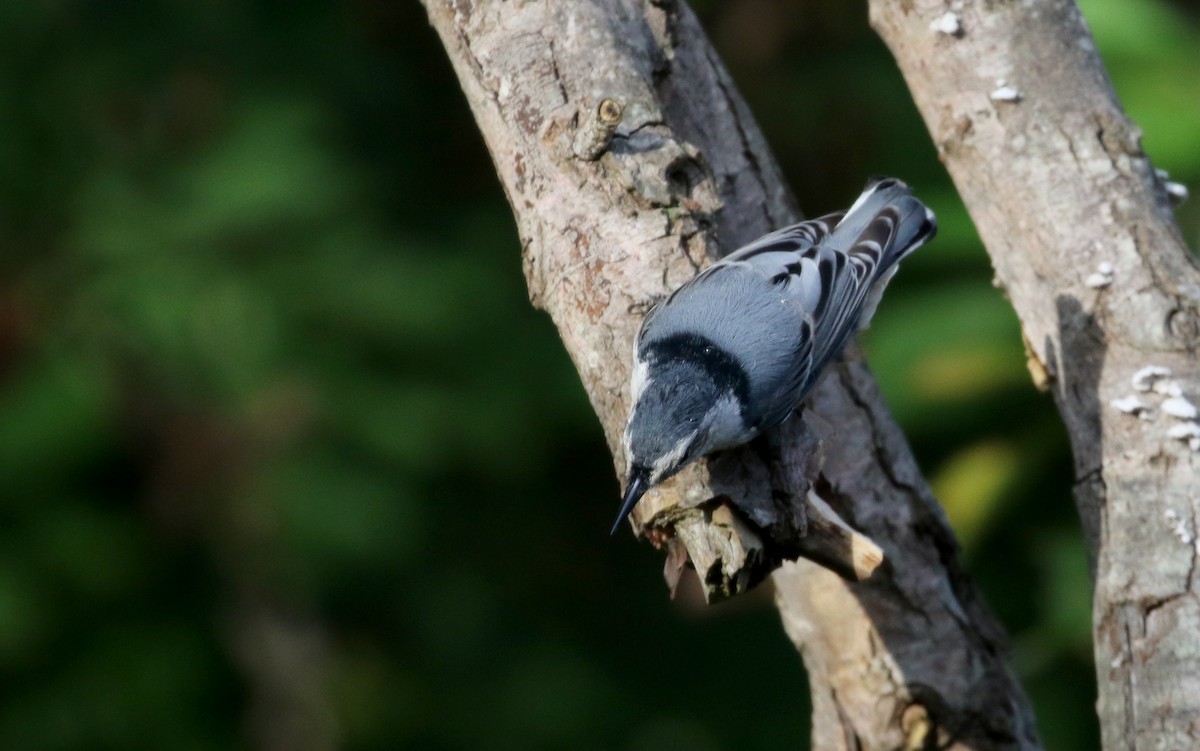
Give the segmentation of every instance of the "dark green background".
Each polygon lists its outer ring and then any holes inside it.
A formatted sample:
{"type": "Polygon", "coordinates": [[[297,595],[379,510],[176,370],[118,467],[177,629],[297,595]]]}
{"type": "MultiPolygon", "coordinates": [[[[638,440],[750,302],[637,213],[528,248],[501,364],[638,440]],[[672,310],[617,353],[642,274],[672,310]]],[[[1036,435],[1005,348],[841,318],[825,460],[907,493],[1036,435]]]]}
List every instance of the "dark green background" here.
{"type": "MultiPolygon", "coordinates": [[[[5,0],[0,14],[0,749],[769,749],[806,747],[804,674],[763,589],[741,601],[706,610],[690,589],[668,602],[656,551],[607,531],[619,498],[600,431],[548,318],[527,305],[513,222],[454,77],[415,1],[5,0]]],[[[844,207],[871,173],[905,178],[940,215],[941,237],[905,264],[864,343],[884,390],[963,542],[965,561],[1012,635],[1015,667],[1033,696],[1050,749],[1095,748],[1087,570],[1072,504],[1069,453],[1051,402],[1028,384],[1018,326],[887,52],[866,27],[864,4],[833,0],[709,0],[697,5],[809,214],[844,207]]],[[[1147,151],[1178,180],[1200,185],[1200,33],[1194,11],[1159,0],[1089,0],[1083,4],[1122,98],[1146,133],[1147,151]]],[[[1193,204],[1179,213],[1189,241],[1200,233],[1200,212],[1193,204]]]]}

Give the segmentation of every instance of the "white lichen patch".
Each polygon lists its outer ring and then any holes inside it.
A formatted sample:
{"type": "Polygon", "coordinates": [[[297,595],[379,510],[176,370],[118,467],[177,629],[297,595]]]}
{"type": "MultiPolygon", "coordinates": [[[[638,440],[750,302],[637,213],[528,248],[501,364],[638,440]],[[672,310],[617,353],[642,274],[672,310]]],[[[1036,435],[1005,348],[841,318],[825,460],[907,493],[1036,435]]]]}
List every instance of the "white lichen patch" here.
{"type": "Polygon", "coordinates": [[[1019,91],[1014,87],[1007,85],[999,85],[989,96],[990,100],[1001,102],[1018,102],[1022,97],[1019,91]]]}
{"type": "Polygon", "coordinates": [[[959,17],[953,11],[949,11],[932,21],[929,28],[935,32],[952,36],[959,36],[962,32],[962,26],[959,17]]]}
{"type": "Polygon", "coordinates": [[[1163,513],[1168,521],[1173,524],[1172,532],[1180,541],[1189,546],[1194,542],[1194,538],[1188,527],[1186,520],[1182,518],[1172,509],[1168,509],[1163,513]]]}
{"type": "Polygon", "coordinates": [[[1194,539],[1183,520],[1179,520],[1176,524],[1172,531],[1179,540],[1186,545],[1190,545],[1193,543],[1194,539]]]}
{"type": "Polygon", "coordinates": [[[1150,407],[1135,395],[1130,395],[1119,399],[1115,399],[1110,402],[1111,406],[1121,412],[1127,414],[1140,416],[1149,412],[1150,407]]]}
{"type": "Polygon", "coordinates": [[[1170,369],[1165,367],[1151,365],[1143,368],[1134,373],[1131,379],[1131,382],[1134,389],[1140,392],[1147,392],[1151,390],[1155,382],[1164,379],[1169,378],[1172,374],[1170,369]]]}
{"type": "Polygon", "coordinates": [[[1161,406],[1164,413],[1181,420],[1195,420],[1200,414],[1196,407],[1189,400],[1182,396],[1176,396],[1164,400],[1161,406]]]}

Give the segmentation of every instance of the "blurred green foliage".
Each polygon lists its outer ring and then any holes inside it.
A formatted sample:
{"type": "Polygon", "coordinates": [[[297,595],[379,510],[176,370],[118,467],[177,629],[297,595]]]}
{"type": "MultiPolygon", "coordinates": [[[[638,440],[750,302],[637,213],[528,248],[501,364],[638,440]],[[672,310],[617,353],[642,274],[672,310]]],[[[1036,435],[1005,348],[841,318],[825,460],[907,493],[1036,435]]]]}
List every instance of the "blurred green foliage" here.
{"type": "MultiPolygon", "coordinates": [[[[618,491],[597,423],[549,321],[527,305],[511,218],[454,78],[417,3],[298,1],[0,2],[0,568],[0,749],[529,749],[774,748],[799,745],[808,732],[802,670],[763,591],[709,611],[688,591],[667,602],[655,551],[606,534],[618,491]]],[[[866,27],[864,7],[831,0],[713,0],[697,4],[808,212],[840,208],[872,172],[902,175],[938,210],[943,233],[895,281],[865,345],[889,399],[962,538],[968,565],[1014,637],[1015,663],[1035,700],[1049,748],[1084,749],[1096,746],[1085,555],[1072,508],[1069,452],[1050,401],[1028,386],[1017,322],[990,280],[989,264],[886,52],[866,27]]],[[[1194,10],[1158,0],[1088,0],[1084,4],[1117,85],[1158,164],[1184,183],[1200,184],[1199,34],[1194,10]]],[[[1179,218],[1189,240],[1200,234],[1200,211],[1186,206],[1179,218]]]]}

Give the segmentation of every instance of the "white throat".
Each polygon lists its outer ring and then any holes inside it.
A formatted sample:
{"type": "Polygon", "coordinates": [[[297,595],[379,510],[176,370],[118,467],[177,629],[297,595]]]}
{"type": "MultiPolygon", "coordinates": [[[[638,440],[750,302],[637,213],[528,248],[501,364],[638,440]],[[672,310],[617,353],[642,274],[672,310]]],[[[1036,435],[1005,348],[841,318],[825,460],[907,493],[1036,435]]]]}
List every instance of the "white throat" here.
{"type": "Polygon", "coordinates": [[[653,482],[657,482],[668,472],[677,467],[684,457],[695,436],[694,433],[678,441],[671,450],[654,462],[651,476],[653,482]]]}

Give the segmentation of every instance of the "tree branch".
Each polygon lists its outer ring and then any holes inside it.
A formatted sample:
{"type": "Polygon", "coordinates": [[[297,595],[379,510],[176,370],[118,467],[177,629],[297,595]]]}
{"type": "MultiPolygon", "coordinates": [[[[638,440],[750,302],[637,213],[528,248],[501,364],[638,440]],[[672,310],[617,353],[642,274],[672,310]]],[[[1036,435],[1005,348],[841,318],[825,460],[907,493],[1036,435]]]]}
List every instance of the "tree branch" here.
{"type": "MultiPolygon", "coordinates": [[[[630,347],[641,317],[655,301],[723,252],[798,218],[779,171],[756,126],[688,7],[670,0],[530,1],[519,3],[423,0],[463,86],[516,216],[531,299],[550,313],[578,370],[607,437],[618,473],[625,469],[620,440],[627,408],[630,347]]],[[[957,545],[860,357],[836,365],[815,391],[801,419],[790,420],[769,440],[692,467],[641,502],[634,528],[671,549],[669,563],[691,558],[711,599],[739,594],[798,554],[865,581],[853,583],[808,560],[785,564],[773,576],[784,627],[805,656],[814,695],[814,747],[824,749],[954,748],[959,749],[1038,749],[1029,702],[1006,668],[1004,636],[957,565],[957,545]]]]}
{"type": "Polygon", "coordinates": [[[1076,501],[1090,546],[1095,579],[1094,634],[1104,748],[1194,748],[1200,740],[1200,605],[1197,595],[1197,515],[1200,510],[1200,456],[1187,442],[1200,428],[1185,416],[1200,393],[1200,274],[1173,221],[1163,185],[1141,147],[1141,133],[1123,113],[1079,9],[1069,0],[1048,0],[1037,3],[955,3],[949,15],[945,3],[928,0],[902,4],[872,0],[872,21],[897,58],[927,125],[992,257],[996,272],[1020,317],[1035,379],[1052,390],[1069,432],[1075,456],[1076,501]],[[1172,378],[1157,378],[1146,366],[1169,368],[1172,378]]]}

